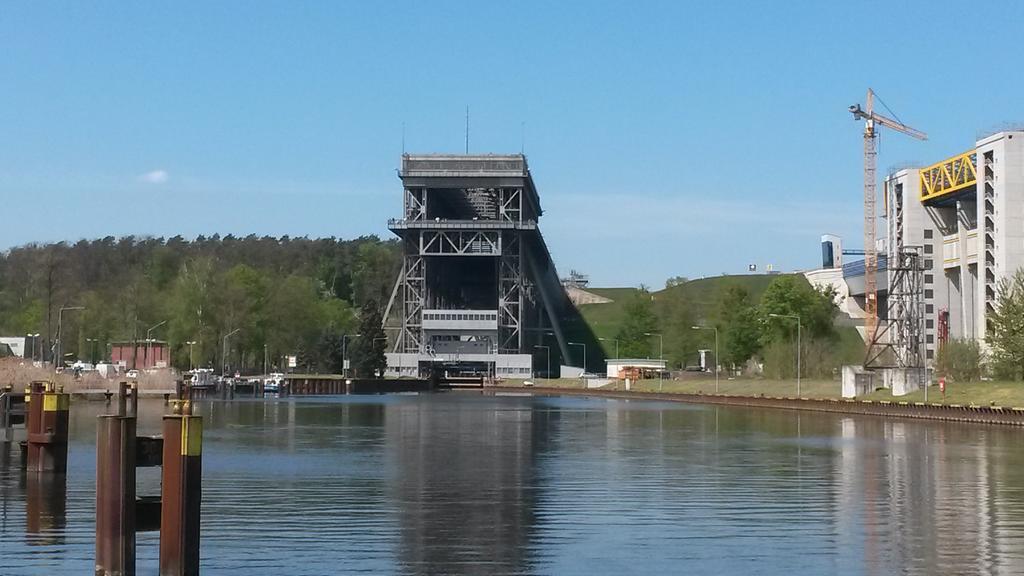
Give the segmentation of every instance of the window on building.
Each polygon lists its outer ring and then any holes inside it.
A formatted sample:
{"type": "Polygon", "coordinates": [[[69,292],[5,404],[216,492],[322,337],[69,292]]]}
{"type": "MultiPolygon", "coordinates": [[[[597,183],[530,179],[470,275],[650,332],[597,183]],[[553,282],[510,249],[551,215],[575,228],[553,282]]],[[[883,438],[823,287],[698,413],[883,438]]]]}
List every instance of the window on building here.
{"type": "Polygon", "coordinates": [[[928,313],[930,314],[934,312],[934,305],[932,304],[926,304],[926,313],[928,313]]]}
{"type": "Polygon", "coordinates": [[[927,239],[932,239],[933,237],[933,230],[931,229],[925,229],[924,232],[924,238],[927,239]]]}
{"type": "Polygon", "coordinates": [[[934,290],[930,289],[927,289],[923,292],[925,292],[924,297],[927,299],[932,299],[934,296],[934,290]]]}
{"type": "Polygon", "coordinates": [[[924,266],[925,270],[931,270],[933,267],[933,260],[931,259],[925,259],[924,262],[924,266]]]}
{"type": "Polygon", "coordinates": [[[929,359],[933,359],[934,355],[934,351],[931,349],[927,349],[926,352],[926,358],[929,359]]]}
{"type": "Polygon", "coordinates": [[[926,327],[927,329],[931,329],[934,328],[934,320],[932,319],[927,319],[926,322],[926,327]]]}
{"type": "Polygon", "coordinates": [[[934,283],[934,275],[930,274],[925,274],[924,277],[924,283],[926,284],[930,284],[934,283]]]}
{"type": "Polygon", "coordinates": [[[931,344],[934,343],[934,335],[932,334],[927,334],[926,338],[926,342],[927,344],[931,344]]]}
{"type": "Polygon", "coordinates": [[[924,247],[924,253],[927,254],[932,254],[933,252],[933,246],[930,244],[925,244],[924,247]]]}

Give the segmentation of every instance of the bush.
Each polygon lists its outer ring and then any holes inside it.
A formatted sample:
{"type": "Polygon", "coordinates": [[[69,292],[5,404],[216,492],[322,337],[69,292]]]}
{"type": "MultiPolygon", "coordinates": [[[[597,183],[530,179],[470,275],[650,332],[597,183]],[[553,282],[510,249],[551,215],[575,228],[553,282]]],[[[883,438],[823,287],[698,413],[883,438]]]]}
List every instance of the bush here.
{"type": "Polygon", "coordinates": [[[982,372],[983,356],[979,343],[972,339],[952,339],[941,346],[938,352],[935,365],[937,374],[951,379],[957,382],[968,382],[980,380],[982,372]]]}
{"type": "MultiPolygon", "coordinates": [[[[807,379],[830,379],[843,363],[850,363],[844,357],[843,350],[831,338],[806,340],[802,343],[801,356],[801,377],[807,379]]],[[[771,379],[796,379],[796,342],[779,340],[771,343],[763,349],[764,371],[764,377],[771,379]]]]}

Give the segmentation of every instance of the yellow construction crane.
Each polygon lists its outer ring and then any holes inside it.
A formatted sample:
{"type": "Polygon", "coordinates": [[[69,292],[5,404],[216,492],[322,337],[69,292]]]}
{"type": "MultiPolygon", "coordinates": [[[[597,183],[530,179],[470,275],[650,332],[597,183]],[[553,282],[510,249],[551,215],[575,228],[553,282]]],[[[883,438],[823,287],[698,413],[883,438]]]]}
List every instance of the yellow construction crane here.
{"type": "Polygon", "coordinates": [[[864,134],[864,241],[865,263],[865,334],[869,355],[871,346],[875,343],[878,322],[876,273],[877,269],[876,225],[876,169],[878,126],[883,126],[921,140],[928,139],[925,133],[908,126],[899,121],[874,113],[874,93],[869,87],[866,98],[866,105],[863,110],[859,104],[851,105],[848,110],[853,114],[855,120],[863,119],[865,123],[864,134]]]}

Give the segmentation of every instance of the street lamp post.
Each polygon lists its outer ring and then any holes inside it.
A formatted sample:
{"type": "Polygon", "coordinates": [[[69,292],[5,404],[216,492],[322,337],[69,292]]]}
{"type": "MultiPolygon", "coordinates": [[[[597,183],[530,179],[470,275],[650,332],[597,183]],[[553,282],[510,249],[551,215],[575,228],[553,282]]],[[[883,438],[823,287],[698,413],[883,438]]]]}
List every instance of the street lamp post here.
{"type": "Polygon", "coordinates": [[[189,347],[189,370],[190,372],[194,370],[193,350],[193,346],[198,342],[194,341],[187,341],[186,343],[189,347]]]}
{"type": "MultiPolygon", "coordinates": [[[[373,338],[371,345],[371,355],[372,353],[373,355],[377,340],[378,341],[384,341],[386,347],[386,343],[388,339],[385,335],[384,337],[377,337],[373,338]]],[[[400,372],[398,376],[401,376],[400,372]]]]}
{"type": "Polygon", "coordinates": [[[692,329],[697,330],[713,330],[715,337],[715,382],[716,384],[715,391],[717,395],[719,392],[719,344],[718,331],[717,327],[696,326],[692,326],[692,329]]]}
{"type": "Polygon", "coordinates": [[[346,334],[343,335],[343,348],[342,352],[343,368],[342,372],[343,376],[348,377],[347,354],[347,339],[350,338],[360,337],[362,334],[357,333],[352,335],[346,334]]]}
{"type": "MultiPolygon", "coordinates": [[[[610,339],[613,340],[615,345],[615,358],[619,360],[619,339],[615,338],[610,339]]],[[[599,341],[606,341],[609,339],[603,338],[598,338],[599,341]]]]}
{"type": "Polygon", "coordinates": [[[796,319],[798,328],[797,349],[796,355],[797,359],[797,397],[801,397],[801,320],[799,315],[791,314],[793,315],[783,314],[769,314],[769,317],[780,318],[785,318],[796,319]]]}
{"type": "Polygon", "coordinates": [[[232,336],[240,331],[240,328],[237,328],[227,334],[223,338],[223,359],[222,378],[227,377],[228,363],[228,339],[232,336]]]}
{"type": "Polygon", "coordinates": [[[581,379],[585,386],[586,361],[586,343],[567,342],[568,345],[574,345],[581,346],[583,350],[582,368],[581,379]]]}
{"type": "Polygon", "coordinates": [[[547,379],[550,379],[550,346],[544,345],[534,345],[534,348],[546,349],[547,367],[545,375],[547,379]]]}
{"type": "Polygon", "coordinates": [[[96,363],[96,344],[98,341],[98,339],[92,338],[86,338],[86,342],[91,343],[91,348],[90,361],[94,366],[96,363]]]}
{"type": "Polygon", "coordinates": [[[659,392],[663,391],[663,374],[665,366],[664,364],[663,349],[663,335],[660,333],[645,333],[644,336],[657,336],[659,339],[659,359],[662,363],[662,365],[659,369],[659,392]]]}
{"type": "Polygon", "coordinates": [[[157,328],[167,323],[168,321],[164,320],[153,326],[148,329],[146,333],[147,347],[145,363],[146,363],[147,367],[155,367],[155,362],[152,363],[152,366],[149,365],[151,361],[152,351],[152,343],[153,341],[151,337],[152,332],[157,328]]]}
{"type": "Polygon", "coordinates": [[[31,339],[32,344],[31,345],[30,360],[34,362],[36,354],[36,344],[37,340],[40,335],[39,332],[35,334],[27,334],[26,337],[31,339]]]}
{"type": "Polygon", "coordinates": [[[54,345],[56,352],[56,358],[54,358],[54,366],[55,370],[58,366],[63,365],[62,336],[62,316],[64,311],[84,311],[86,308],[82,306],[72,306],[70,307],[60,307],[58,315],[58,325],[56,341],[54,345]]]}

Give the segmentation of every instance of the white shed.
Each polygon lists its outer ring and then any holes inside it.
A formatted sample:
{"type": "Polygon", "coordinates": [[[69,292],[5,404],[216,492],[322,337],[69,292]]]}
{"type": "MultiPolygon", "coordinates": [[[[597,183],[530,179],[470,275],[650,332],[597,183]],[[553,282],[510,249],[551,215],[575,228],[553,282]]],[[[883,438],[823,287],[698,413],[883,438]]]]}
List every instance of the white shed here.
{"type": "Polygon", "coordinates": [[[636,359],[625,358],[621,359],[606,359],[607,378],[624,378],[625,372],[640,370],[645,372],[650,371],[664,371],[666,367],[666,361],[659,359],[636,359]]]}

